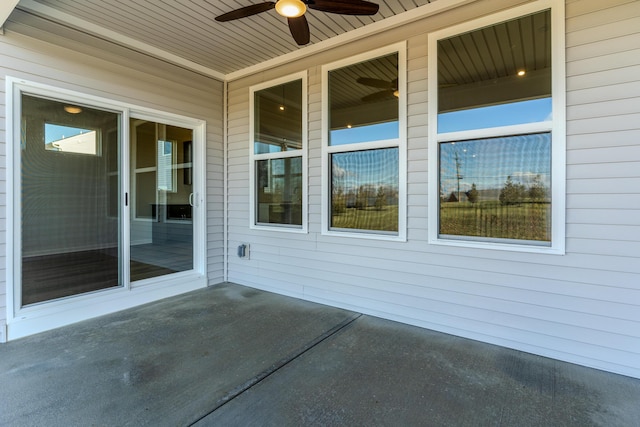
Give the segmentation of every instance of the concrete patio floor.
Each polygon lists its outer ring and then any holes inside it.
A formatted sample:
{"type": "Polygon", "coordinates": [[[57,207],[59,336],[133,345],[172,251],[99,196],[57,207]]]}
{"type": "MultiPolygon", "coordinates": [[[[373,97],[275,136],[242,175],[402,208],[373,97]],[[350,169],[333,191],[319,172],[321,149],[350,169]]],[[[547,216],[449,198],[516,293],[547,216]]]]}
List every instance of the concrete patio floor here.
{"type": "Polygon", "coordinates": [[[372,425],[405,426],[640,426],[640,380],[625,377],[334,308],[289,298],[232,284],[224,284],[0,345],[0,426],[254,426],[367,426],[372,425]]]}

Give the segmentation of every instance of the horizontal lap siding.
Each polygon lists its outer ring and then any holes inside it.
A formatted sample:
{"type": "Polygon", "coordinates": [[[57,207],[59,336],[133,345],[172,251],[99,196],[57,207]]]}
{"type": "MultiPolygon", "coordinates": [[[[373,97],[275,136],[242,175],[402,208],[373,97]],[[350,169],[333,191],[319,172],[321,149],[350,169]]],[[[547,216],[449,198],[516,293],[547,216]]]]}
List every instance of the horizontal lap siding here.
{"type": "MultiPolygon", "coordinates": [[[[621,2],[605,11],[597,11],[596,2],[585,2],[594,9],[583,8],[584,13],[568,16],[567,53],[567,134],[567,250],[573,254],[593,257],[598,264],[587,266],[611,274],[599,280],[608,285],[607,294],[620,299],[627,298],[628,304],[633,310],[629,317],[640,330],[638,307],[640,299],[640,280],[637,276],[640,252],[640,188],[640,145],[640,101],[640,48],[640,5],[636,2],[621,2]],[[619,276],[628,271],[631,277],[619,276]]],[[[640,345],[630,340],[627,345],[635,359],[639,359],[640,345]]]]}
{"type": "Polygon", "coordinates": [[[572,7],[568,4],[567,29],[567,250],[571,256],[592,257],[597,264],[585,264],[585,270],[601,274],[591,281],[601,283],[603,296],[598,299],[617,300],[628,309],[621,312],[613,306],[605,305],[608,312],[602,313],[592,310],[597,317],[587,325],[599,324],[605,332],[616,333],[624,339],[618,343],[603,339],[591,341],[600,346],[600,357],[605,361],[619,359],[633,361],[624,373],[639,377],[640,344],[638,340],[640,326],[640,188],[640,73],[640,3],[618,1],[605,11],[594,0],[580,4],[580,11],[571,16],[572,7]],[[610,323],[614,319],[625,319],[629,326],[610,323]]]}
{"type": "Polygon", "coordinates": [[[207,270],[210,283],[220,283],[223,279],[222,237],[223,231],[223,174],[222,83],[142,56],[130,67],[123,65],[127,60],[118,60],[114,53],[105,51],[103,56],[96,48],[91,55],[48,44],[20,34],[18,25],[10,22],[4,36],[0,36],[0,74],[1,84],[0,137],[0,256],[2,263],[0,278],[0,325],[6,324],[6,292],[8,279],[6,275],[6,163],[6,139],[5,76],[11,76],[144,107],[205,120],[207,124],[206,168],[207,188],[207,270]]]}
{"type": "Polygon", "coordinates": [[[640,55],[640,1],[579,0],[566,3],[567,57],[567,254],[559,256],[436,246],[427,244],[428,169],[427,106],[427,35],[430,28],[467,19],[477,5],[445,13],[437,21],[429,19],[382,35],[385,44],[407,39],[408,81],[408,241],[390,242],[321,235],[321,224],[321,65],[365,51],[372,43],[357,42],[301,64],[291,63],[288,68],[231,82],[229,113],[233,118],[229,136],[229,279],[235,282],[531,352],[630,375],[640,377],[640,55]],[[249,85],[305,69],[309,71],[309,234],[299,234],[250,230],[248,222],[249,85]],[[251,243],[250,260],[241,260],[235,256],[235,247],[241,242],[251,243]]]}

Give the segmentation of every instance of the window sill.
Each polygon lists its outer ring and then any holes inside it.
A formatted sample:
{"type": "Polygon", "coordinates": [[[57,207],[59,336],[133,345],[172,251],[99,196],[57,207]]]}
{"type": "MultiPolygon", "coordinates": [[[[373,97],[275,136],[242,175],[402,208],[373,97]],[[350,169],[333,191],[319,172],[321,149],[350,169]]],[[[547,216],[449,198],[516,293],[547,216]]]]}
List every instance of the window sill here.
{"type": "Polygon", "coordinates": [[[368,230],[358,231],[348,231],[328,230],[322,231],[322,235],[328,236],[348,238],[364,239],[385,241],[406,242],[406,237],[402,235],[390,234],[380,234],[373,231],[368,230]]]}
{"type": "Polygon", "coordinates": [[[429,238],[429,244],[436,245],[476,249],[495,250],[517,252],[522,252],[557,255],[564,255],[565,251],[563,247],[546,246],[538,245],[532,245],[513,243],[509,243],[489,242],[479,241],[436,238],[429,238]]]}
{"type": "Polygon", "coordinates": [[[306,226],[294,226],[278,224],[273,224],[269,225],[265,224],[257,224],[255,225],[251,225],[250,228],[252,230],[257,230],[270,231],[290,233],[307,234],[308,232],[306,226]]]}

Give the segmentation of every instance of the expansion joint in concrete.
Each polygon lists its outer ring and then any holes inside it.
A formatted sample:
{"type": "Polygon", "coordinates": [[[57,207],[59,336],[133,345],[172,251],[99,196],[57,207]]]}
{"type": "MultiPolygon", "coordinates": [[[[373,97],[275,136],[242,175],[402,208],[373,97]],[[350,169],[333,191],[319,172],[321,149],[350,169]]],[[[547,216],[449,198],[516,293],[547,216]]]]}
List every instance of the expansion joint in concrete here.
{"type": "Polygon", "coordinates": [[[198,422],[213,413],[226,404],[230,402],[262,381],[277,372],[321,343],[331,337],[337,334],[350,325],[363,315],[359,313],[355,313],[354,315],[337,324],[333,327],[281,359],[260,373],[251,378],[244,383],[233,389],[218,401],[213,409],[194,422],[192,425],[198,422]]]}

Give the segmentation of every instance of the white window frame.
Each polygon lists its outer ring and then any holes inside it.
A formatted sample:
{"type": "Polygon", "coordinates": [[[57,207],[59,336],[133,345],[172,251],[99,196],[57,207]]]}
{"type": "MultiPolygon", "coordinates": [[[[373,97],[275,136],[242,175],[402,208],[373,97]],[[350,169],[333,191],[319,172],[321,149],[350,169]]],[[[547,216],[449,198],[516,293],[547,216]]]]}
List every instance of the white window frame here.
{"type": "Polygon", "coordinates": [[[250,123],[249,154],[249,187],[250,191],[249,214],[249,225],[250,229],[300,233],[308,233],[308,95],[307,72],[303,71],[249,87],[249,119],[250,123]],[[272,153],[255,154],[255,93],[268,88],[293,82],[301,79],[302,92],[301,96],[302,118],[302,147],[298,150],[285,151],[272,153]],[[262,160],[283,159],[301,157],[302,167],[302,226],[291,224],[274,224],[257,223],[256,212],[257,205],[256,198],[256,162],[262,160]]]}
{"type": "Polygon", "coordinates": [[[428,87],[429,91],[428,100],[429,121],[428,174],[428,240],[430,244],[509,251],[557,254],[565,254],[566,132],[565,38],[564,17],[564,5],[552,0],[540,0],[428,34],[428,87]],[[438,134],[438,111],[437,44],[440,40],[545,10],[549,9],[551,14],[552,108],[552,120],[542,122],[438,134]],[[534,133],[551,132],[551,217],[551,246],[542,246],[522,243],[479,241],[469,237],[444,238],[439,236],[439,146],[441,142],[466,140],[534,133]]]}
{"type": "Polygon", "coordinates": [[[407,215],[407,127],[407,92],[406,59],[407,43],[403,41],[341,60],[326,64],[322,66],[322,173],[321,230],[322,235],[394,241],[406,241],[407,215]],[[394,139],[346,144],[331,146],[329,139],[329,72],[333,70],[385,56],[396,52],[398,56],[398,138],[394,139]],[[398,232],[393,234],[386,232],[378,232],[374,230],[331,230],[330,225],[331,200],[330,193],[331,183],[330,156],[335,153],[350,152],[379,149],[398,148],[398,232]]]}

